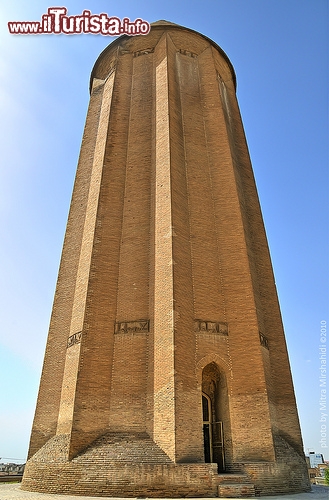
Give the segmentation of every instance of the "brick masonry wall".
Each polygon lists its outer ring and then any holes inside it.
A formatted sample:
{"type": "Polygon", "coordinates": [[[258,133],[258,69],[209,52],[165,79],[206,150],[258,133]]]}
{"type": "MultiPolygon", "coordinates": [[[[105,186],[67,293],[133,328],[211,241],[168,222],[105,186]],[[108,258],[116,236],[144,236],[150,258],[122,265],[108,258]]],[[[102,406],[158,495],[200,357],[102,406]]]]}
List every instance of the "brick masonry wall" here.
{"type": "Polygon", "coordinates": [[[42,492],[99,496],[130,497],[142,496],[149,497],[173,497],[217,496],[217,468],[215,464],[174,464],[164,452],[143,433],[115,433],[109,434],[98,440],[85,452],[68,463],[58,449],[68,446],[68,439],[64,436],[57,436],[48,442],[46,446],[36,454],[27,466],[27,471],[22,484],[22,489],[42,492]]]}
{"type": "Polygon", "coordinates": [[[256,462],[233,464],[231,470],[237,470],[246,473],[255,487],[256,492],[263,495],[284,494],[296,492],[309,491],[310,489],[305,458],[300,456],[285,440],[279,437],[275,437],[276,462],[260,463],[256,462]]]}
{"type": "Polygon", "coordinates": [[[243,491],[251,497],[253,491],[260,495],[281,494],[309,490],[307,474],[305,474],[306,464],[284,440],[276,438],[277,462],[246,462],[232,464],[227,474],[217,475],[217,464],[174,464],[166,454],[144,433],[109,433],[99,439],[83,453],[68,463],[64,449],[69,445],[69,436],[56,436],[27,463],[27,472],[23,477],[22,490],[56,493],[97,496],[134,497],[138,496],[155,497],[166,497],[233,496],[235,491],[239,497],[243,491]]]}

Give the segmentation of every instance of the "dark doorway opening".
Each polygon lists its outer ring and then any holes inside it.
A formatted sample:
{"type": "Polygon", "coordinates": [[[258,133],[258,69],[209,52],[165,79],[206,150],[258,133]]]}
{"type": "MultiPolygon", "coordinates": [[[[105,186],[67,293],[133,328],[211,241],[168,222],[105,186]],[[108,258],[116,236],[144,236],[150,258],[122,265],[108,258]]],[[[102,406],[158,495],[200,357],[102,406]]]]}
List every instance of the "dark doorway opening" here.
{"type": "Polygon", "coordinates": [[[221,418],[221,405],[220,374],[215,364],[213,363],[206,366],[203,372],[203,378],[202,389],[203,387],[202,398],[203,426],[204,454],[206,464],[207,463],[218,463],[218,472],[221,472],[225,471],[225,460],[224,439],[223,422],[221,418]]]}
{"type": "Polygon", "coordinates": [[[204,446],[205,463],[211,463],[213,458],[212,445],[212,436],[211,413],[211,402],[209,397],[204,394],[202,396],[203,424],[203,428],[204,446]]]}

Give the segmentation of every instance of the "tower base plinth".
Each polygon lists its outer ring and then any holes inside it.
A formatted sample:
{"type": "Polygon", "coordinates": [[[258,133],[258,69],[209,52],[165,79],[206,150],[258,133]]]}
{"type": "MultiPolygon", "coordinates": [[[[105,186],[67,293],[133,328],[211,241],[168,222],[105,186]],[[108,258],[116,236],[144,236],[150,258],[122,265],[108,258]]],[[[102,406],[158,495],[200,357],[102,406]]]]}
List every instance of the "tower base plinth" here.
{"type": "Polygon", "coordinates": [[[251,492],[258,494],[286,493],[300,491],[308,491],[308,485],[299,472],[302,458],[297,455],[284,440],[278,440],[280,458],[279,462],[234,463],[225,474],[219,474],[215,463],[173,463],[167,455],[144,433],[108,433],[99,438],[71,461],[66,460],[69,436],[59,435],[54,437],[27,462],[21,488],[25,490],[46,493],[108,497],[145,497],[154,498],[203,497],[221,497],[240,498],[244,496],[253,496],[251,492]]]}

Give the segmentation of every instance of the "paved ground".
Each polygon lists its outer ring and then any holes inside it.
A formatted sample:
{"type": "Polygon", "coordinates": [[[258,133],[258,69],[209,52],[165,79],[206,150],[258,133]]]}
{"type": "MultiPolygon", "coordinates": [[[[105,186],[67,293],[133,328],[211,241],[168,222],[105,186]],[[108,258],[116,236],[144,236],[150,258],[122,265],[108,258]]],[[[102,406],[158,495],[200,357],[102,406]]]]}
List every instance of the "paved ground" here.
{"type": "MultiPolygon", "coordinates": [[[[2,483],[0,486],[0,500],[96,500],[100,500],[100,497],[88,497],[60,495],[54,495],[30,492],[22,491],[19,483],[2,483]]],[[[279,496],[273,496],[259,497],[265,500],[329,500],[329,487],[317,486],[313,486],[312,491],[308,493],[294,494],[279,496]]]]}

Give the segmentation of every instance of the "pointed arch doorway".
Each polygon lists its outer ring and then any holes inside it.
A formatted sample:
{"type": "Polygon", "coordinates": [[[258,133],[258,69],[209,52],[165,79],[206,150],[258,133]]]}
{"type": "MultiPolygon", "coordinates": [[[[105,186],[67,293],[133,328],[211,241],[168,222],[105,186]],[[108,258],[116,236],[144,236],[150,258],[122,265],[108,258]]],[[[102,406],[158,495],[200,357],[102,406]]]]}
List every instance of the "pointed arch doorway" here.
{"type": "Polygon", "coordinates": [[[217,463],[219,472],[225,471],[224,427],[222,417],[223,413],[221,406],[224,402],[222,396],[222,391],[220,387],[220,373],[215,363],[211,363],[204,368],[202,376],[202,402],[203,424],[204,455],[206,463],[217,463]]]}

